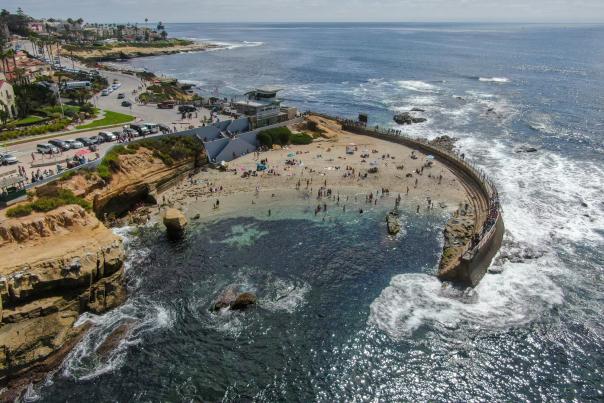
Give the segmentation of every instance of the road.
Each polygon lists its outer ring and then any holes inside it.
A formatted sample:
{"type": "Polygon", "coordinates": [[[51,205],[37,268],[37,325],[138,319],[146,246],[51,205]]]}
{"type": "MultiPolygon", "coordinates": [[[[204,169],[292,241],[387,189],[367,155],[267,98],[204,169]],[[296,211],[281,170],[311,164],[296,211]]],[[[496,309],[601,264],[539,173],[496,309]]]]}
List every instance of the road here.
{"type": "MultiPolygon", "coordinates": [[[[159,109],[154,105],[144,105],[135,103],[133,91],[139,91],[144,85],[139,78],[118,72],[100,71],[110,84],[115,80],[122,84],[120,88],[107,96],[96,95],[90,100],[94,105],[101,109],[129,114],[135,116],[137,121],[163,123],[178,131],[183,130],[192,125],[196,127],[201,126],[202,119],[210,117],[210,111],[206,109],[201,109],[190,119],[182,119],[176,109],[159,109]],[[117,98],[118,93],[124,93],[127,99],[133,104],[131,108],[121,106],[122,99],[117,98]]],[[[42,172],[46,169],[51,169],[56,172],[56,165],[60,163],[65,167],[65,160],[74,156],[79,150],[68,150],[58,155],[50,156],[39,154],[36,150],[36,144],[45,143],[49,140],[38,140],[34,138],[31,142],[23,143],[0,148],[0,152],[7,152],[20,159],[18,164],[6,166],[0,166],[0,175],[16,170],[18,165],[23,165],[30,179],[33,172],[38,171],[42,172]]],[[[59,134],[52,138],[63,139],[74,139],[78,137],[88,137],[98,134],[99,128],[84,132],[59,134]]],[[[85,67],[76,62],[62,56],[61,61],[70,67],[85,69],[85,67]]],[[[112,143],[104,143],[98,149],[101,157],[112,143]]],[[[28,44],[24,42],[25,49],[31,49],[28,44]]],[[[229,118],[225,116],[220,116],[220,120],[229,118]]],[[[114,131],[120,128],[108,129],[114,131]]],[[[94,154],[88,156],[93,158],[94,154]]]]}

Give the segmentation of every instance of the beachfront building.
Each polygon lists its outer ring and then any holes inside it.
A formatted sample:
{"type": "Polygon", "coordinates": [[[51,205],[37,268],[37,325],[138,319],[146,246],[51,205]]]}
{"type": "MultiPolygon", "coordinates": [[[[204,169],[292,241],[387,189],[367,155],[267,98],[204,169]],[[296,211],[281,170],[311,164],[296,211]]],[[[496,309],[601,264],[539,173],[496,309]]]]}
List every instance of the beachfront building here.
{"type": "Polygon", "coordinates": [[[6,79],[11,82],[30,83],[34,81],[37,77],[50,75],[52,71],[50,65],[47,64],[39,60],[32,58],[24,51],[19,51],[15,53],[15,58],[7,64],[5,73],[6,75],[6,79]]]}
{"type": "Polygon", "coordinates": [[[12,85],[5,80],[4,75],[0,72],[0,111],[7,113],[8,119],[12,119],[16,118],[17,114],[16,106],[15,101],[15,96],[12,85]]]}
{"type": "Polygon", "coordinates": [[[294,108],[281,107],[281,100],[277,99],[277,94],[280,89],[268,87],[263,88],[258,88],[245,94],[246,99],[239,101],[234,101],[231,106],[239,113],[248,117],[252,128],[257,128],[271,125],[293,119],[298,111],[294,108]]]}

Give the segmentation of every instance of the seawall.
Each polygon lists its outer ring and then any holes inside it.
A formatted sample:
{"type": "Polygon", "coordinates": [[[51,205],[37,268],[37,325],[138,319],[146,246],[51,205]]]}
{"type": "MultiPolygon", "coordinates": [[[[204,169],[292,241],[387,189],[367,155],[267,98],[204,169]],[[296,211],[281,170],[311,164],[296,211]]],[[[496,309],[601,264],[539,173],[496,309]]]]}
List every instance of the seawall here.
{"type": "MultiPolygon", "coordinates": [[[[450,281],[470,286],[476,286],[485,274],[493,258],[499,249],[503,238],[504,226],[497,189],[494,184],[481,169],[466,161],[463,157],[430,143],[426,140],[393,133],[384,130],[368,128],[351,121],[327,116],[320,114],[314,114],[322,117],[338,121],[342,126],[342,130],[404,145],[435,157],[452,168],[466,188],[471,202],[474,206],[476,219],[473,226],[471,237],[460,246],[455,248],[449,248],[446,244],[442,254],[438,272],[438,277],[442,280],[450,281]]],[[[445,234],[455,223],[456,217],[449,220],[445,229],[445,234]]]]}

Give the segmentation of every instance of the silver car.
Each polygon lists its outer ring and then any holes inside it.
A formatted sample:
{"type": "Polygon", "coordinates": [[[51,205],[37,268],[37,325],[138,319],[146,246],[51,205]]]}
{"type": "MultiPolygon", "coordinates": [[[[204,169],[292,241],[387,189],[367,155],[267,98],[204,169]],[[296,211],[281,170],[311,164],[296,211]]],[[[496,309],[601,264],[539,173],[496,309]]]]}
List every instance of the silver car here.
{"type": "Polygon", "coordinates": [[[50,144],[39,144],[36,146],[37,152],[44,154],[52,154],[59,153],[59,149],[55,146],[50,144]]]}
{"type": "Polygon", "coordinates": [[[81,142],[77,140],[65,140],[66,143],[68,143],[71,149],[78,149],[84,147],[84,144],[81,142]]]}
{"type": "Polygon", "coordinates": [[[0,164],[3,165],[10,165],[15,164],[19,162],[17,158],[14,155],[6,153],[4,154],[0,154],[0,164]]]}

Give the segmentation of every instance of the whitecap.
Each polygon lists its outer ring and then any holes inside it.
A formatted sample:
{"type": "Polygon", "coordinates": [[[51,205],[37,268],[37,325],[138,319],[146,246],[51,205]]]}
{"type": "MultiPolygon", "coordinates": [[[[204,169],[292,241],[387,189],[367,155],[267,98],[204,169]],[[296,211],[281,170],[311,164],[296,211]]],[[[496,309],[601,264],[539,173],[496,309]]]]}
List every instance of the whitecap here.
{"type": "Polygon", "coordinates": [[[398,275],[391,279],[390,284],[370,306],[370,315],[368,321],[395,339],[409,337],[422,326],[443,331],[478,327],[485,330],[493,330],[525,324],[537,318],[545,311],[563,302],[563,291],[543,272],[532,270],[529,264],[516,264],[514,269],[506,269],[500,274],[487,274],[475,290],[475,294],[468,298],[468,293],[450,293],[435,276],[419,273],[398,275]]]}
{"type": "Polygon", "coordinates": [[[430,84],[423,81],[415,80],[401,80],[396,82],[398,86],[404,89],[419,92],[434,92],[438,88],[434,85],[430,84]]]}
{"type": "Polygon", "coordinates": [[[485,82],[506,83],[510,81],[508,78],[504,77],[479,77],[478,80],[484,82],[485,82]]]}

